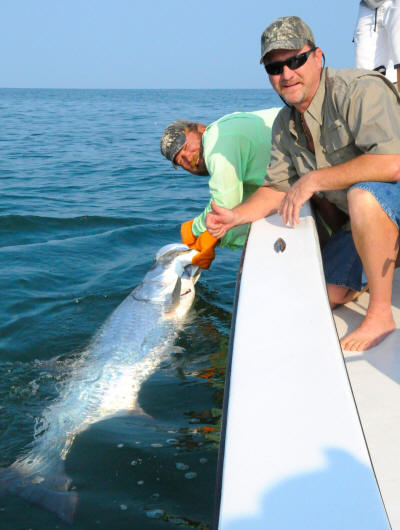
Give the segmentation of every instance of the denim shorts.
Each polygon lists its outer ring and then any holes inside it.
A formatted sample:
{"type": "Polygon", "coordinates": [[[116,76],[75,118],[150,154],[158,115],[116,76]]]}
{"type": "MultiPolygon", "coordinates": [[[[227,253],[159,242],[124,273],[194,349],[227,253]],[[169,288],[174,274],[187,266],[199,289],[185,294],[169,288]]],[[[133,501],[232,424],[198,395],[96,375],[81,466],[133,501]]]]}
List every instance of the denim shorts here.
{"type": "MultiPolygon", "coordinates": [[[[325,246],[322,251],[322,257],[326,282],[330,284],[342,286],[359,292],[367,284],[362,264],[355,247],[351,232],[341,229],[333,235],[325,246]]],[[[398,182],[364,182],[353,185],[350,189],[355,188],[360,188],[370,192],[379,203],[382,208],[399,229],[400,223],[400,181],[398,182]]]]}

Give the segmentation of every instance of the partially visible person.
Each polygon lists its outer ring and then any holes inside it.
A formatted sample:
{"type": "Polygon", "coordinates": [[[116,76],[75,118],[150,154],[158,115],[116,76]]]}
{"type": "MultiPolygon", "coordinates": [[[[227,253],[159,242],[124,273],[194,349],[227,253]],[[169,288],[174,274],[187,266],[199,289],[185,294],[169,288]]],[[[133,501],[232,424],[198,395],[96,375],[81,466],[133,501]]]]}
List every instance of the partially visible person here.
{"type": "Polygon", "coordinates": [[[400,0],[361,0],[359,8],[358,20],[354,36],[354,40],[356,48],[356,67],[366,69],[375,70],[389,77],[392,82],[397,83],[398,90],[400,87],[400,0]],[[392,62],[396,71],[395,75],[388,75],[388,65],[392,62]]]}
{"type": "Polygon", "coordinates": [[[272,133],[271,159],[264,184],[244,203],[231,210],[213,204],[213,211],[207,215],[206,227],[214,237],[220,237],[233,226],[250,222],[279,211],[285,224],[293,226],[300,222],[299,215],[302,205],[315,194],[322,195],[350,217],[351,232],[342,227],[333,235],[322,251],[329,300],[332,307],[350,300],[363,286],[363,268],[369,285],[370,301],[366,316],[359,327],[342,339],[341,344],[345,350],[363,351],[380,343],[395,327],[391,305],[392,287],[395,263],[399,248],[400,204],[400,96],[390,81],[377,72],[355,69],[335,70],[322,65],[322,50],[316,46],[311,29],[299,17],[282,17],[273,22],[262,34],[262,61],[268,74],[272,87],[287,103],[275,120],[272,133]]]}
{"type": "MultiPolygon", "coordinates": [[[[252,112],[237,112],[224,116],[207,126],[199,123],[181,120],[171,123],[165,130],[160,143],[161,152],[175,167],[179,166],[193,174],[210,177],[209,184],[211,199],[228,208],[233,208],[245,200],[263,183],[270,158],[271,132],[273,122],[280,109],[273,108],[252,112]]],[[[194,257],[194,263],[208,269],[215,256],[214,249],[218,241],[207,232],[205,222],[206,215],[211,210],[210,201],[200,215],[182,224],[181,230],[182,242],[200,251],[200,255],[194,257]]],[[[226,233],[219,244],[233,249],[243,247],[248,229],[247,225],[234,228],[226,233]]]]}

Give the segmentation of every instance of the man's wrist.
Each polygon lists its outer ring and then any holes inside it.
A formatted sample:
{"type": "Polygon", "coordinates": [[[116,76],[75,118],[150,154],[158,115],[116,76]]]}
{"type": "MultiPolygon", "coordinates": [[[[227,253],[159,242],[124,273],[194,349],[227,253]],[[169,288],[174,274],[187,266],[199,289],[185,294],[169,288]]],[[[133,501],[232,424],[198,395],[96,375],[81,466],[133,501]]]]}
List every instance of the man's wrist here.
{"type": "Polygon", "coordinates": [[[309,190],[312,194],[316,194],[321,191],[322,191],[323,187],[321,181],[321,172],[318,170],[312,170],[306,175],[307,183],[309,190]]]}
{"type": "Polygon", "coordinates": [[[243,205],[239,205],[237,206],[231,210],[232,212],[232,219],[231,224],[232,226],[236,226],[242,224],[242,217],[241,212],[242,208],[240,207],[243,205]]]}

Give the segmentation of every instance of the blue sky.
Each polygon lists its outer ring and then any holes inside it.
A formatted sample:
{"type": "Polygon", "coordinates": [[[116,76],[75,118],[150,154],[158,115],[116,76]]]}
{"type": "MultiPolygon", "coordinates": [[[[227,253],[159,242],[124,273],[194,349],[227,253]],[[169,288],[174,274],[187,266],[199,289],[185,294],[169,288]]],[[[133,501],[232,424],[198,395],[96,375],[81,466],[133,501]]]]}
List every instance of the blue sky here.
{"type": "Polygon", "coordinates": [[[61,88],[262,88],[267,86],[266,76],[259,62],[261,32],[278,16],[299,15],[312,27],[318,45],[324,50],[328,65],[339,68],[354,66],[354,53],[352,40],[358,9],[358,0],[317,1],[313,0],[283,0],[279,3],[271,0],[204,0],[200,2],[175,0],[1,0],[0,40],[1,50],[0,87],[61,88]]]}

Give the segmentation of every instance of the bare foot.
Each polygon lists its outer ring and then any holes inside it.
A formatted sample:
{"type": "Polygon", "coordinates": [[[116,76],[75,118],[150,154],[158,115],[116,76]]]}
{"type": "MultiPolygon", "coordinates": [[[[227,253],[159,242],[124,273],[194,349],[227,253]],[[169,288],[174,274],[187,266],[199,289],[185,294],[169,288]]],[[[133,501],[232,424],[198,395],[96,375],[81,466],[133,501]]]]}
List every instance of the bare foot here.
{"type": "Polygon", "coordinates": [[[364,351],[373,348],[382,342],[395,328],[395,323],[392,314],[383,317],[381,314],[378,319],[377,316],[372,317],[367,314],[359,327],[343,338],[340,342],[342,349],[348,351],[364,351]]]}

